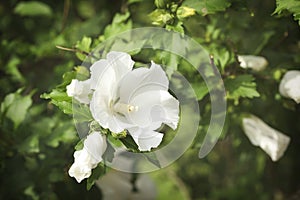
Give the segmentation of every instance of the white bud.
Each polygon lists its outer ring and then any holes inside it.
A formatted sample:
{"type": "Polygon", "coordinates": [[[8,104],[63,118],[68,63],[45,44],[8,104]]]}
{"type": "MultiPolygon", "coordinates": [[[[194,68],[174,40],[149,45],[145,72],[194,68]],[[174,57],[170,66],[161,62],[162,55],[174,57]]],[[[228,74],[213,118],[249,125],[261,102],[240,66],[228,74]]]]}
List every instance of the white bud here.
{"type": "Polygon", "coordinates": [[[279,87],[279,91],[282,96],[293,99],[295,102],[300,103],[300,71],[294,70],[290,70],[292,71],[288,71],[283,77],[280,83],[279,87]]]}
{"type": "Polygon", "coordinates": [[[248,137],[250,141],[254,146],[258,146],[262,149],[271,157],[272,161],[276,161],[280,159],[283,155],[289,144],[290,140],[290,138],[282,133],[276,130],[269,126],[264,122],[262,120],[255,116],[251,115],[250,117],[243,118],[242,122],[243,124],[243,128],[245,133],[248,137]]]}
{"type": "Polygon", "coordinates": [[[255,71],[261,71],[265,69],[268,64],[268,62],[265,58],[261,56],[247,55],[238,55],[238,61],[240,62],[240,66],[245,69],[247,68],[251,69],[255,71]]]}

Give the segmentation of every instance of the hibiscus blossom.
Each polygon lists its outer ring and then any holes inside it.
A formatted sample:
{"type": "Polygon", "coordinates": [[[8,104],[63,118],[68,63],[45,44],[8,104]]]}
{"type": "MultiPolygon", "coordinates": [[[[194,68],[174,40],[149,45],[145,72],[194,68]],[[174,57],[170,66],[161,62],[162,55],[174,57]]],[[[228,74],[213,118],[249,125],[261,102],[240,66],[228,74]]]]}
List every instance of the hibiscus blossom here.
{"type": "MultiPolygon", "coordinates": [[[[76,82],[79,88],[85,88],[88,82],[89,86],[85,91],[78,89],[79,93],[72,95],[78,99],[82,99],[81,103],[86,103],[85,99],[81,96],[84,94],[89,94],[91,89],[93,91],[91,99],[89,103],[91,112],[94,119],[99,123],[101,127],[108,129],[114,133],[119,133],[127,130],[131,135],[141,151],[147,151],[158,146],[161,142],[164,135],[156,130],[164,123],[173,129],[177,128],[179,117],[179,102],[168,92],[169,84],[168,78],[160,66],[152,62],[150,68],[143,68],[133,69],[134,62],[127,53],[119,52],[109,52],[106,59],[102,59],[94,63],[90,68],[91,74],[91,78],[85,82],[76,82]]],[[[72,89],[76,92],[78,90],[72,89]]]]}

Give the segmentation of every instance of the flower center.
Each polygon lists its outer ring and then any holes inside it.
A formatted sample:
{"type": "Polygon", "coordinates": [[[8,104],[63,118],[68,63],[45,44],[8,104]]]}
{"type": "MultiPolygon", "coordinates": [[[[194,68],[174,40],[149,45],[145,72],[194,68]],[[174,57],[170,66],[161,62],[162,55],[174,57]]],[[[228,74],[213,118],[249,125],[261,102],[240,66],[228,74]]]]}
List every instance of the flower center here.
{"type": "Polygon", "coordinates": [[[138,111],[138,106],[135,106],[128,104],[118,102],[113,105],[112,106],[112,110],[117,113],[122,114],[126,114],[132,112],[138,111]]]}

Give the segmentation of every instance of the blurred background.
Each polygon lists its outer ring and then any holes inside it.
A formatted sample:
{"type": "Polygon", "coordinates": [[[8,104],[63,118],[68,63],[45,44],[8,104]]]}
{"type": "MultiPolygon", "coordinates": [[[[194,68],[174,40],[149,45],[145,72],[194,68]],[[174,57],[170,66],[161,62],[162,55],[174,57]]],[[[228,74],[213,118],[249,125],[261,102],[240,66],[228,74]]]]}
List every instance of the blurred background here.
{"type": "MultiPolygon", "coordinates": [[[[278,91],[279,82],[285,72],[292,69],[300,70],[300,34],[299,23],[300,9],[299,0],[268,0],[264,1],[222,0],[201,1],[196,0],[176,1],[160,0],[118,0],[112,1],[78,0],[50,1],[52,0],[30,1],[9,0],[0,2],[0,97],[1,101],[0,126],[0,199],[103,199],[101,188],[94,185],[88,192],[85,181],[78,184],[74,178],[69,177],[68,170],[73,162],[74,147],[79,139],[73,123],[71,115],[66,115],[47,100],[40,98],[41,94],[49,92],[62,82],[63,74],[81,64],[82,55],[56,48],[57,45],[86,52],[112,35],[137,27],[157,26],[187,34],[205,47],[215,58],[215,62],[224,80],[228,96],[227,120],[222,136],[210,154],[202,159],[198,159],[198,152],[210,118],[209,96],[206,91],[197,93],[202,116],[198,135],[190,149],[177,161],[167,168],[147,174],[148,179],[154,184],[155,199],[277,199],[300,199],[300,161],[299,157],[300,147],[300,106],[290,99],[282,97],[278,91]],[[252,145],[242,129],[241,120],[244,113],[250,113],[258,116],[271,126],[289,136],[291,141],[283,157],[275,163],[263,150],[252,145]],[[255,72],[250,69],[241,69],[236,58],[238,54],[263,55],[268,61],[267,69],[261,72],[255,72]],[[250,92],[257,91],[261,96],[244,94],[239,87],[248,81],[252,84],[250,92]],[[180,6],[195,9],[177,12],[180,6]],[[244,75],[251,76],[250,80],[237,79],[244,75]]],[[[184,74],[199,91],[205,91],[205,85],[194,77],[195,72],[179,60],[174,68],[184,74]]],[[[140,60],[149,54],[135,56],[140,60]]],[[[154,59],[162,59],[155,53],[154,59]]]]}

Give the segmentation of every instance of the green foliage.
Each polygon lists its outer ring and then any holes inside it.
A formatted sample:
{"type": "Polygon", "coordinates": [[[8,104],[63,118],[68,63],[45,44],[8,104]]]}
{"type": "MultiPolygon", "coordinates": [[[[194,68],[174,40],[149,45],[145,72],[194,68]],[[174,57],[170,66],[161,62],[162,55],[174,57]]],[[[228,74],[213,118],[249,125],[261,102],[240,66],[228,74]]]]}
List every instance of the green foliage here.
{"type": "MultiPolygon", "coordinates": [[[[89,71],[84,67],[80,66],[78,68],[77,66],[73,72],[66,72],[63,76],[63,82],[50,92],[49,94],[45,93],[41,95],[41,98],[48,99],[50,99],[52,104],[56,105],[56,106],[66,114],[72,114],[73,112],[72,98],[67,95],[66,90],[66,86],[71,83],[72,79],[76,79],[83,80],[87,79],[89,75],[89,71]]],[[[90,116],[91,115],[86,112],[80,112],[83,111],[82,107],[78,108],[81,109],[76,113],[78,113],[82,114],[79,116],[86,116],[86,115],[90,116]]]]}
{"type": "Polygon", "coordinates": [[[132,28],[132,22],[129,18],[131,13],[127,12],[123,14],[121,14],[117,13],[114,17],[112,23],[105,28],[104,33],[104,38],[106,39],[124,31],[129,30],[132,28]]]}
{"type": "Polygon", "coordinates": [[[15,13],[20,15],[23,16],[51,16],[52,14],[52,10],[50,6],[42,2],[38,1],[29,1],[27,2],[19,2],[15,8],[14,11],[15,13]]]}
{"type": "Polygon", "coordinates": [[[88,37],[83,37],[81,41],[78,41],[75,47],[79,50],[80,50],[80,52],[76,52],[76,56],[82,61],[84,61],[84,60],[86,56],[87,55],[83,53],[87,53],[90,52],[91,48],[92,39],[88,37]]]}
{"type": "Polygon", "coordinates": [[[204,16],[209,14],[213,14],[220,11],[224,11],[232,4],[227,0],[205,0],[201,1],[189,0],[185,0],[183,3],[183,5],[193,8],[200,14],[204,16]]]}
{"type": "Polygon", "coordinates": [[[279,14],[279,15],[283,13],[287,10],[289,12],[293,14],[295,20],[298,20],[299,26],[300,24],[300,2],[297,0],[276,0],[277,7],[276,8],[273,14],[279,14]]]}
{"type": "Polygon", "coordinates": [[[3,102],[1,104],[1,116],[4,117],[4,116],[13,121],[15,129],[16,128],[25,120],[26,115],[29,108],[32,104],[32,100],[31,97],[32,95],[21,96],[22,89],[20,89],[14,93],[9,94],[5,97],[3,102]]]}
{"type": "Polygon", "coordinates": [[[230,99],[234,100],[234,104],[238,104],[239,97],[240,98],[249,98],[258,97],[260,96],[256,89],[256,84],[254,81],[254,80],[253,76],[249,75],[241,75],[237,77],[231,77],[227,78],[225,82],[225,86],[227,90],[227,98],[230,99]]]}
{"type": "MultiPolygon", "coordinates": [[[[68,170],[73,160],[74,145],[76,150],[82,149],[84,143],[79,140],[70,114],[75,114],[76,123],[86,122],[91,126],[93,120],[88,107],[72,100],[66,93],[66,87],[73,79],[86,80],[90,75],[86,67],[80,66],[87,55],[91,63],[101,54],[91,56],[90,51],[100,43],[113,36],[136,27],[156,26],[186,34],[199,43],[212,55],[223,79],[227,93],[227,118],[222,136],[216,147],[206,158],[199,160],[197,154],[210,123],[211,115],[210,97],[205,82],[198,76],[198,72],[183,59],[170,53],[156,50],[164,45],[159,37],[151,38],[138,46],[142,48],[147,42],[152,43],[155,50],[138,50],[132,53],[134,60],[138,60],[137,66],[144,66],[152,60],[167,66],[165,71],[187,98],[193,97],[176,78],[176,73],[180,73],[188,79],[194,89],[201,113],[201,118],[198,133],[193,144],[196,149],[191,149],[169,169],[156,172],[153,176],[159,192],[158,199],[289,199],[296,195],[300,173],[296,170],[300,165],[298,157],[299,147],[295,141],[299,141],[300,124],[299,105],[292,101],[281,96],[278,91],[279,82],[286,71],[292,69],[299,70],[300,62],[299,41],[300,5],[298,0],[276,0],[276,9],[274,1],[178,0],[163,0],[143,1],[139,0],[117,1],[112,6],[111,1],[69,1],[4,1],[0,3],[1,30],[0,77],[1,121],[0,132],[0,199],[87,199],[100,198],[101,194],[93,184],[105,171],[105,167],[101,164],[95,169],[86,184],[79,184],[68,176],[68,170]],[[292,141],[284,157],[278,163],[273,163],[263,151],[251,145],[241,129],[241,117],[246,113],[253,113],[291,137],[292,141]],[[270,62],[264,72],[254,72],[240,68],[237,55],[262,55],[270,62]],[[65,47],[69,52],[58,49],[54,46],[65,47]],[[298,24],[290,18],[291,13],[298,24]]],[[[135,153],[139,149],[129,134],[113,134],[103,129],[102,131],[113,145],[108,148],[104,159],[110,162],[115,150],[111,147],[124,145],[135,153]]],[[[151,155],[144,157],[157,166],[160,166],[156,158],[151,155]]],[[[171,37],[162,39],[177,48],[171,37]]],[[[174,137],[166,134],[166,144],[174,137]]],[[[193,108],[189,108],[192,114],[190,118],[194,117],[193,108]]]]}
{"type": "Polygon", "coordinates": [[[87,190],[90,190],[96,181],[105,173],[106,167],[101,165],[100,163],[94,170],[93,168],[92,174],[87,180],[87,190]]]}

